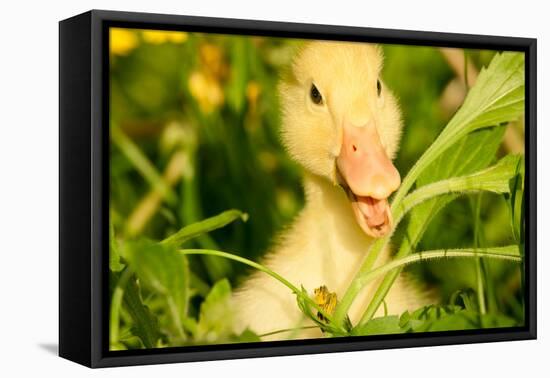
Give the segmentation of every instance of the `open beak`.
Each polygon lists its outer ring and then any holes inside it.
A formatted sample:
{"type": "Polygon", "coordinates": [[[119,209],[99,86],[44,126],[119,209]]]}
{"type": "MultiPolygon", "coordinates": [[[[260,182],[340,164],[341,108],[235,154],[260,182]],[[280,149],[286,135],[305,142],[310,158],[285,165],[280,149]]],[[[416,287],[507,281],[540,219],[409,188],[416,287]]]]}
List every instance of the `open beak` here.
{"type": "Polygon", "coordinates": [[[392,218],[390,208],[387,199],[400,186],[400,177],[399,173],[386,154],[375,125],[372,121],[365,125],[360,127],[345,123],[342,129],[342,144],[340,154],[336,160],[341,185],[345,189],[352,206],[353,211],[358,223],[365,233],[376,238],[386,235],[392,229],[392,218]]]}

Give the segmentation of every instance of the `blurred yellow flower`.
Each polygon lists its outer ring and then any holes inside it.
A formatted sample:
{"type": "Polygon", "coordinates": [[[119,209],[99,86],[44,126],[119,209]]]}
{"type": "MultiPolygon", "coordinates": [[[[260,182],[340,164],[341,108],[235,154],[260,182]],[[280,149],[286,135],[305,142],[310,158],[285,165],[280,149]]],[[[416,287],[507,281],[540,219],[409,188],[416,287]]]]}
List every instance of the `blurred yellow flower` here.
{"type": "Polygon", "coordinates": [[[214,76],[219,79],[224,79],[228,73],[228,69],[227,65],[224,60],[223,52],[221,48],[215,45],[211,44],[204,44],[200,46],[200,53],[201,61],[205,70],[212,74],[214,76]]]}
{"type": "Polygon", "coordinates": [[[160,44],[169,42],[176,43],[182,43],[188,40],[188,35],[186,32],[172,31],[150,30],[142,30],[142,36],[145,42],[152,44],[160,44]]]}
{"type": "Polygon", "coordinates": [[[117,28],[111,28],[109,38],[110,36],[110,53],[113,55],[126,55],[135,48],[136,48],[139,42],[136,34],[133,30],[117,28]]]}
{"type": "Polygon", "coordinates": [[[252,112],[255,112],[259,96],[260,96],[261,91],[261,87],[259,83],[255,81],[249,81],[246,88],[246,96],[250,107],[252,112]]]}
{"type": "Polygon", "coordinates": [[[224,103],[224,96],[223,91],[219,82],[215,78],[200,71],[195,71],[190,76],[188,82],[188,87],[192,95],[197,101],[202,112],[209,113],[224,103]]]}

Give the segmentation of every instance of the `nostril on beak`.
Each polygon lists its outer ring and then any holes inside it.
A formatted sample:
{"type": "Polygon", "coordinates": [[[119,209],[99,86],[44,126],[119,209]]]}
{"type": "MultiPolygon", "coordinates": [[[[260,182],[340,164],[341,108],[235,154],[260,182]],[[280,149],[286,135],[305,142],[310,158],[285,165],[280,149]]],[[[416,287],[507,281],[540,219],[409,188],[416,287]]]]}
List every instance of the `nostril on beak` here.
{"type": "Polygon", "coordinates": [[[357,150],[357,148],[355,144],[353,145],[352,146],[353,152],[356,152],[357,150]]]}

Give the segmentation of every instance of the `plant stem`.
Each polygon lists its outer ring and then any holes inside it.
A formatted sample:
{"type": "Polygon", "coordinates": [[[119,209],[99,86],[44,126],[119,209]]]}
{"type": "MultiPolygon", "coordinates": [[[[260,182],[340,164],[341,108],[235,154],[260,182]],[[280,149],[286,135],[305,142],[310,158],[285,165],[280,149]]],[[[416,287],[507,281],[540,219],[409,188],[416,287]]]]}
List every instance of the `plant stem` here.
{"type": "MultiPolygon", "coordinates": [[[[361,275],[355,279],[361,287],[380,276],[392,272],[398,272],[406,265],[421,261],[444,258],[481,258],[491,258],[517,262],[521,262],[522,258],[519,247],[515,245],[503,247],[481,248],[457,249],[439,250],[420,252],[403,257],[397,258],[386,264],[361,275]]],[[[358,324],[360,325],[364,324],[372,318],[376,309],[372,310],[370,305],[358,324]]]]}
{"type": "Polygon", "coordinates": [[[426,251],[414,253],[402,258],[395,259],[358,277],[359,282],[363,285],[367,283],[381,275],[385,274],[395,269],[400,268],[415,262],[444,258],[491,258],[517,262],[521,262],[522,258],[517,245],[511,245],[503,247],[479,248],[444,249],[438,250],[426,251]]]}
{"type": "Polygon", "coordinates": [[[202,249],[182,249],[178,251],[184,255],[207,255],[220,257],[236,261],[246,265],[250,266],[271,276],[292,290],[292,292],[306,301],[309,305],[313,307],[318,311],[331,323],[333,322],[332,317],[325,312],[322,308],[307,295],[303,295],[302,291],[290,282],[280,275],[272,270],[264,266],[253,261],[234,254],[221,251],[202,249]]]}
{"type": "MultiPolygon", "coordinates": [[[[485,296],[484,282],[484,278],[482,274],[481,260],[478,256],[475,260],[477,291],[478,303],[480,311],[482,315],[486,314],[487,310],[485,296]]],[[[480,217],[481,205],[482,193],[480,193],[475,197],[475,202],[473,206],[474,212],[474,247],[478,248],[480,244],[479,241],[479,235],[480,217]]]]}
{"type": "Polygon", "coordinates": [[[257,336],[261,337],[264,337],[274,335],[276,334],[290,332],[299,330],[312,329],[318,328],[318,326],[302,326],[304,327],[299,327],[284,329],[279,330],[270,332],[263,334],[257,336]]]}

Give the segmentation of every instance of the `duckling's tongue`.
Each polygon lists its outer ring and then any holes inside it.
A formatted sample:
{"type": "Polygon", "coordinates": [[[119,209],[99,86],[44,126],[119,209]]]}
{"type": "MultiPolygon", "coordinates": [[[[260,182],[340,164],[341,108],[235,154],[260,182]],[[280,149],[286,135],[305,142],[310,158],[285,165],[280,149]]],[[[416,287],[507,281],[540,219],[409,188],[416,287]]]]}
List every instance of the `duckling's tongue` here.
{"type": "Polygon", "coordinates": [[[359,224],[366,233],[374,237],[379,237],[383,236],[389,232],[392,225],[391,212],[388,203],[386,199],[379,200],[369,196],[360,196],[354,195],[352,203],[352,207],[359,224]]]}
{"type": "Polygon", "coordinates": [[[357,197],[357,201],[359,209],[366,219],[368,227],[374,227],[382,225],[386,220],[385,206],[387,202],[386,200],[378,200],[371,197],[357,197]]]}
{"type": "Polygon", "coordinates": [[[385,148],[381,141],[377,126],[373,120],[357,127],[352,123],[344,122],[342,128],[342,145],[336,161],[339,182],[345,188],[357,221],[359,225],[365,233],[373,237],[382,237],[391,231],[392,223],[391,213],[387,199],[400,185],[400,177],[399,173],[388,156],[385,148]]]}

